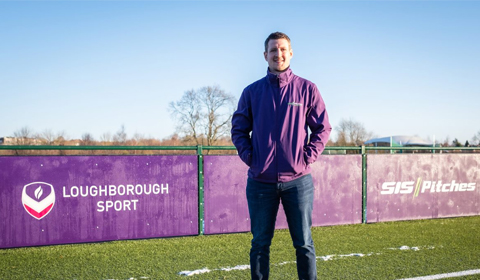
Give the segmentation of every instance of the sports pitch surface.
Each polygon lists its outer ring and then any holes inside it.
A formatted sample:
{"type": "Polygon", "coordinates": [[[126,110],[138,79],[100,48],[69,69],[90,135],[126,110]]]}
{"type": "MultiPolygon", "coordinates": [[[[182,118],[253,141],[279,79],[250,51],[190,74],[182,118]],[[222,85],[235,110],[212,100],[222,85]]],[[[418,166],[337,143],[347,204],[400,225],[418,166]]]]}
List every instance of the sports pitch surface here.
{"type": "MultiPolygon", "coordinates": [[[[231,234],[158,239],[135,240],[23,248],[4,249],[0,250],[0,279],[189,279],[249,279],[248,254],[251,237],[250,233],[231,234]]],[[[399,280],[413,279],[417,280],[438,279],[480,279],[480,216],[456,218],[365,224],[325,227],[317,227],[312,230],[317,252],[318,279],[384,279],[399,280]]],[[[295,256],[288,230],[278,230],[275,234],[271,250],[271,279],[296,279],[295,256]]]]}

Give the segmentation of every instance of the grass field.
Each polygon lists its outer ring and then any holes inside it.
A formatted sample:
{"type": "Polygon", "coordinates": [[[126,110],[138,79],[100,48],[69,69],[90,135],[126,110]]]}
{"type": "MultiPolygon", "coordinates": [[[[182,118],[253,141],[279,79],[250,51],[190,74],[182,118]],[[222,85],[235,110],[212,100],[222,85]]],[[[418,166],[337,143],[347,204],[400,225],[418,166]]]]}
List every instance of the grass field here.
{"type": "MultiPolygon", "coordinates": [[[[64,245],[26,248],[0,249],[0,279],[192,279],[249,279],[248,260],[249,245],[251,237],[249,233],[158,239],[119,241],[99,243],[64,245]],[[180,275],[179,272],[196,271],[207,268],[205,273],[190,276],[180,275]]],[[[313,233],[317,251],[318,279],[399,279],[469,270],[480,269],[480,216],[457,218],[325,227],[314,228],[313,233]]],[[[287,230],[277,230],[275,235],[271,251],[271,279],[296,279],[295,257],[290,238],[287,230]]],[[[456,279],[480,279],[480,274],[455,278],[456,279]]]]}

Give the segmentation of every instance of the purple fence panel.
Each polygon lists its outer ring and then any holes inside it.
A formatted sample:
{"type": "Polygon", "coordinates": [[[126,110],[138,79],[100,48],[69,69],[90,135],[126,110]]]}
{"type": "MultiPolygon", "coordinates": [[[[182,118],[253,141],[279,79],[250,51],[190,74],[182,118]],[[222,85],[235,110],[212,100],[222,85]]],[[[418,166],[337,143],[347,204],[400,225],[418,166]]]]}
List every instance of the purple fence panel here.
{"type": "Polygon", "coordinates": [[[198,189],[197,156],[38,156],[26,157],[0,157],[0,248],[102,241],[113,240],[192,235],[198,234],[198,189]]]}
{"type": "Polygon", "coordinates": [[[204,156],[204,194],[205,234],[231,233],[238,232],[246,232],[250,230],[250,224],[245,189],[246,191],[247,173],[248,167],[240,160],[238,156],[204,156]]]}
{"type": "Polygon", "coordinates": [[[362,155],[323,155],[312,166],[312,175],[315,186],[315,192],[313,216],[313,226],[341,225],[342,224],[357,224],[362,222],[362,155]]]}
{"type": "Polygon", "coordinates": [[[408,154],[400,155],[368,155],[367,160],[367,222],[375,222],[464,216],[480,215],[480,192],[478,188],[480,181],[480,155],[449,154],[408,154]]]}
{"type": "MultiPolygon", "coordinates": [[[[350,156],[322,156],[312,167],[312,173],[315,189],[313,220],[313,226],[361,223],[362,208],[362,191],[361,158],[360,154],[350,156]]],[[[245,191],[248,167],[236,156],[204,156],[205,234],[244,232],[250,230],[250,223],[245,191]]],[[[276,229],[288,227],[281,204],[276,225],[276,229]]]]}

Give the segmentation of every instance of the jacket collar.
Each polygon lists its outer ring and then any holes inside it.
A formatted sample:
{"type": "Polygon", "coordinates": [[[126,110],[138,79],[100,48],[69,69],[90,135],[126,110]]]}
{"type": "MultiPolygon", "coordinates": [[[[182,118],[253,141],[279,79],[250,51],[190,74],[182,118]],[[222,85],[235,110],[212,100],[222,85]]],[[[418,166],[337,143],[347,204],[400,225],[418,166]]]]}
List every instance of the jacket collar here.
{"type": "Polygon", "coordinates": [[[293,78],[294,74],[290,68],[287,69],[287,70],[277,75],[272,73],[271,73],[269,69],[267,69],[267,80],[270,84],[281,88],[290,83],[293,78]]]}

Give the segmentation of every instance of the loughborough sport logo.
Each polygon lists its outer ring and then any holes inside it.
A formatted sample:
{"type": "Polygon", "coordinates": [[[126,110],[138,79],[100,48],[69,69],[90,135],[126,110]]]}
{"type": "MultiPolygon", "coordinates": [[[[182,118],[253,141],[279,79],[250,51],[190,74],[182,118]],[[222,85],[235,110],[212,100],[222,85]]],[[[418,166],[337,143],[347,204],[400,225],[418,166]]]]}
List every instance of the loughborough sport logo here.
{"type": "Polygon", "coordinates": [[[54,189],[52,185],[44,182],[34,182],[24,186],[22,193],[22,203],[26,212],[39,221],[50,213],[55,203],[55,194],[54,189]]]}

